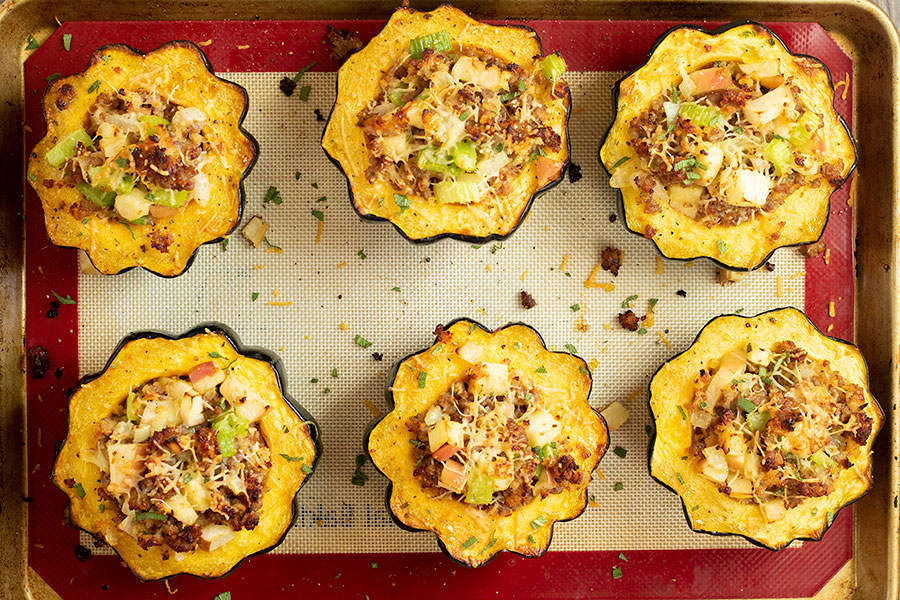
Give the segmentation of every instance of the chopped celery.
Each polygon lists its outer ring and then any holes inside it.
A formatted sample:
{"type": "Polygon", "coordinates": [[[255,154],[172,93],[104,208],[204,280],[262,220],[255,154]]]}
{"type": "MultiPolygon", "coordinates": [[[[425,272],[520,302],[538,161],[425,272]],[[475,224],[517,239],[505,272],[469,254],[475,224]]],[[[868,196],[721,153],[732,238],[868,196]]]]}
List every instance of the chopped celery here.
{"type": "Polygon", "coordinates": [[[461,170],[453,163],[447,153],[435,147],[427,147],[420,150],[417,156],[417,166],[421,169],[434,171],[452,176],[456,176],[461,174],[461,170]]]}
{"type": "Polygon", "coordinates": [[[212,427],[216,432],[217,440],[221,455],[225,457],[233,456],[236,452],[235,441],[235,437],[243,437],[247,435],[249,428],[249,424],[247,420],[237,415],[233,412],[229,412],[222,415],[212,423],[212,427]]]}
{"type": "Polygon", "coordinates": [[[789,135],[789,140],[791,145],[796,148],[801,148],[807,144],[821,125],[821,120],[818,114],[814,113],[810,110],[806,110],[791,129],[789,135]]]}
{"type": "Polygon", "coordinates": [[[150,135],[154,135],[156,132],[156,127],[159,125],[167,126],[171,125],[170,121],[164,118],[153,115],[144,115],[139,117],[139,121],[149,124],[148,133],[150,135]]]}
{"type": "Polygon", "coordinates": [[[765,159],[772,163],[774,167],[776,175],[780,176],[788,170],[792,161],[792,152],[787,142],[782,138],[773,137],[768,143],[764,150],[764,155],[765,159]]]}
{"type": "Polygon", "coordinates": [[[389,92],[388,97],[389,101],[396,106],[401,106],[403,103],[403,99],[404,95],[408,92],[408,88],[404,84],[404,87],[399,87],[389,92]]]}
{"type": "Polygon", "coordinates": [[[719,111],[710,106],[706,106],[693,103],[681,103],[677,114],[692,122],[695,125],[702,127],[708,127],[716,125],[719,121],[720,117],[719,111]]]}
{"type": "Polygon", "coordinates": [[[566,63],[562,57],[559,54],[555,53],[544,58],[540,64],[542,72],[549,81],[554,82],[566,71],[567,67],[566,63]]]}
{"type": "Polygon", "coordinates": [[[151,202],[158,205],[170,207],[179,207],[184,204],[187,199],[188,192],[184,190],[175,190],[164,188],[161,188],[151,191],[147,195],[147,199],[151,202]]]}
{"type": "Polygon", "coordinates": [[[837,466],[837,463],[829,456],[824,452],[822,450],[818,450],[810,456],[810,460],[815,464],[821,467],[826,468],[833,468],[837,466]]]}
{"type": "Polygon", "coordinates": [[[477,154],[475,143],[470,140],[466,139],[458,142],[451,151],[455,164],[459,168],[467,172],[472,172],[476,170],[477,154]]]}
{"type": "Polygon", "coordinates": [[[53,167],[58,167],[64,164],[67,158],[73,157],[78,143],[82,144],[86,147],[92,147],[93,143],[91,138],[82,127],[62,138],[53,148],[46,153],[45,158],[49,165],[53,167]]]}
{"type": "Polygon", "coordinates": [[[421,59],[425,49],[433,49],[439,52],[446,52],[452,50],[452,44],[449,32],[445,30],[440,31],[420,36],[410,40],[410,53],[414,59],[421,59]]]}
{"type": "Polygon", "coordinates": [[[746,417],[748,426],[751,431],[759,431],[764,429],[770,419],[770,413],[767,411],[760,411],[756,410],[747,414],[746,417]]]}
{"type": "Polygon", "coordinates": [[[100,206],[107,207],[113,206],[116,198],[116,193],[114,192],[90,186],[89,184],[83,182],[75,184],[76,190],[80,192],[83,196],[93,203],[100,206]]]}
{"type": "Polygon", "coordinates": [[[113,190],[118,194],[126,194],[132,190],[136,183],[133,175],[121,172],[115,173],[110,173],[105,167],[99,166],[88,168],[91,184],[95,187],[100,187],[113,190]]]}
{"type": "Polygon", "coordinates": [[[474,471],[468,483],[465,499],[465,503],[480,505],[485,505],[491,503],[494,490],[494,482],[493,478],[478,471],[474,471]]]}
{"type": "Polygon", "coordinates": [[[135,423],[139,421],[135,412],[134,411],[134,401],[137,395],[133,392],[129,392],[126,401],[126,415],[128,420],[135,423]]]}
{"type": "Polygon", "coordinates": [[[479,191],[479,186],[477,181],[473,181],[445,180],[434,185],[433,189],[438,202],[444,204],[468,204],[478,202],[480,196],[479,191]]]}

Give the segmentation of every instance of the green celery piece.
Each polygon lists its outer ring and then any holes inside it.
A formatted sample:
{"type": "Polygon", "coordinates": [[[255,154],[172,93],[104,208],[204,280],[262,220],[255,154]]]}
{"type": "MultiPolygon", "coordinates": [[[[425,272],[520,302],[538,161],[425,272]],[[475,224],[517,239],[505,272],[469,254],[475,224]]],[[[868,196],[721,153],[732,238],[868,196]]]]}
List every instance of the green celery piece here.
{"type": "Polygon", "coordinates": [[[397,88],[388,93],[388,97],[389,101],[396,106],[401,106],[403,103],[403,96],[408,92],[408,88],[404,87],[402,88],[397,88]]]}
{"type": "Polygon", "coordinates": [[[136,183],[134,176],[127,173],[109,173],[105,176],[99,175],[105,168],[101,166],[95,166],[88,169],[90,179],[93,186],[107,189],[111,189],[118,195],[123,195],[132,191],[136,183]]]}
{"type": "Polygon", "coordinates": [[[230,414],[212,424],[212,428],[216,431],[217,441],[222,457],[229,457],[234,455],[236,451],[235,444],[236,431],[231,419],[230,414]]]}
{"type": "Polygon", "coordinates": [[[85,182],[75,184],[76,190],[80,192],[83,196],[96,205],[104,207],[109,207],[114,205],[116,197],[115,192],[93,187],[85,182]]]}
{"type": "Polygon", "coordinates": [[[470,504],[483,505],[491,503],[494,490],[494,482],[493,478],[475,470],[470,478],[468,484],[465,498],[465,502],[470,504]]]}
{"type": "Polygon", "coordinates": [[[721,117],[719,113],[714,107],[700,105],[695,103],[684,103],[679,106],[678,115],[683,117],[690,121],[694,124],[701,127],[708,127],[716,125],[721,117]]]}
{"type": "Polygon", "coordinates": [[[826,468],[833,468],[837,466],[837,463],[829,456],[824,452],[822,450],[818,450],[810,456],[810,460],[815,464],[821,467],[826,468]]]}
{"type": "Polygon", "coordinates": [[[478,201],[479,197],[478,185],[476,182],[466,181],[445,180],[434,185],[433,189],[438,202],[444,204],[470,204],[478,201]]]}
{"type": "Polygon", "coordinates": [[[795,148],[800,148],[806,145],[817,131],[821,124],[821,120],[819,116],[808,109],[798,120],[796,124],[791,129],[789,135],[789,143],[795,148]]]}
{"type": "Polygon", "coordinates": [[[792,161],[793,156],[790,148],[787,142],[782,139],[773,137],[768,143],[764,150],[764,158],[773,164],[777,176],[781,176],[789,167],[792,161]]]}
{"type": "Polygon", "coordinates": [[[457,143],[451,151],[455,165],[460,169],[467,172],[472,172],[476,171],[477,155],[476,145],[471,140],[465,139],[457,143]]]}
{"type": "Polygon", "coordinates": [[[126,401],[126,415],[128,420],[132,422],[137,423],[138,419],[134,411],[134,401],[137,395],[133,392],[129,392],[126,401]]]}
{"type": "Polygon", "coordinates": [[[767,411],[758,411],[758,410],[747,414],[746,417],[748,426],[751,431],[759,431],[764,429],[770,419],[770,413],[767,411]]]}
{"type": "Polygon", "coordinates": [[[424,50],[429,48],[441,52],[449,52],[452,48],[452,43],[450,35],[446,29],[436,32],[417,37],[412,39],[409,46],[412,57],[416,59],[422,58],[424,50]]]}
{"type": "Polygon", "coordinates": [[[417,156],[417,166],[421,169],[434,171],[455,177],[463,172],[457,166],[451,163],[447,154],[439,149],[432,147],[427,147],[420,150],[417,156]]]}
{"type": "Polygon", "coordinates": [[[155,204],[170,207],[179,207],[184,204],[187,199],[188,192],[184,190],[175,190],[163,188],[159,188],[148,193],[146,198],[155,204]]]}
{"type": "Polygon", "coordinates": [[[544,58],[540,64],[542,72],[547,79],[552,82],[556,81],[567,69],[567,66],[565,61],[559,54],[555,53],[544,58]]]}
{"type": "Polygon", "coordinates": [[[67,158],[73,157],[78,143],[82,143],[86,147],[92,147],[93,143],[91,138],[83,128],[79,128],[61,139],[58,143],[46,153],[45,158],[49,165],[55,168],[64,164],[67,158]]]}

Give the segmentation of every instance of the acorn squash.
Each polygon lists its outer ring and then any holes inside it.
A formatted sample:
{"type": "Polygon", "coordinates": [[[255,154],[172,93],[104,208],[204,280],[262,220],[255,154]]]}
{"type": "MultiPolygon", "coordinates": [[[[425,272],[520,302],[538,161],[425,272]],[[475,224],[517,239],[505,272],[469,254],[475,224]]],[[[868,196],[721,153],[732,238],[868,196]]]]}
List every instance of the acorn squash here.
{"type": "Polygon", "coordinates": [[[257,142],[241,127],[248,106],[247,92],[242,87],[215,76],[203,52],[195,44],[180,41],[168,43],[147,54],[121,44],[98,48],[85,72],[56,79],[47,89],[42,102],[48,132],[32,150],[27,178],[42,201],[47,234],[55,245],[83,249],[100,273],[113,274],[138,266],[162,276],[176,276],[189,267],[200,245],[218,241],[232,231],[240,220],[243,201],[242,182],[257,157],[257,142]]]}
{"type": "Polygon", "coordinates": [[[650,382],[650,406],[656,432],[650,443],[650,475],[681,497],[689,527],[698,532],[740,535],[755,544],[778,550],[796,539],[820,540],[840,509],[864,495],[872,485],[871,447],[883,421],[883,412],[869,390],[867,367],[857,347],[822,334],[800,310],[785,308],[750,317],[727,315],[710,320],[688,349],[662,365],[650,382]],[[820,395],[827,384],[828,394],[820,395]]]}
{"type": "Polygon", "coordinates": [[[347,178],[350,198],[356,211],[365,220],[390,221],[401,234],[412,242],[428,242],[447,237],[473,242],[505,238],[523,222],[535,197],[561,181],[570,156],[567,126],[571,97],[564,79],[565,63],[557,53],[545,57],[535,31],[520,25],[494,26],[478,22],[456,8],[444,5],[428,13],[399,7],[381,32],[361,50],[350,56],[338,72],[337,97],[321,141],[326,153],[347,178]]]}
{"type": "MultiPolygon", "coordinates": [[[[102,372],[81,379],[70,399],[68,432],[54,466],[54,483],[69,497],[71,518],[75,525],[109,544],[141,580],[155,580],[183,573],[209,578],[225,575],[247,557],[270,550],[279,544],[294,521],[294,498],[315,467],[319,454],[318,429],[314,420],[283,391],[283,369],[280,359],[264,351],[243,348],[232,331],[220,325],[202,326],[177,337],[154,332],[139,332],[126,337],[119,345],[102,372]],[[227,377],[219,387],[225,397],[224,386],[232,376],[245,385],[242,407],[251,406],[249,398],[258,398],[263,404],[262,416],[249,418],[268,449],[269,467],[262,480],[256,522],[229,530],[229,517],[223,517],[225,532],[210,528],[211,545],[206,541],[206,530],[194,549],[177,551],[165,543],[143,547],[137,536],[126,533],[126,519],[132,527],[139,520],[167,519],[161,505],[134,508],[125,519],[111,488],[131,470],[114,465],[119,473],[114,476],[108,462],[103,468],[98,444],[109,432],[103,425],[113,422],[130,427],[123,419],[142,424],[148,418],[146,405],[138,412],[134,391],[163,378],[173,378],[178,386],[187,381],[203,390],[192,373],[189,380],[179,379],[200,367],[227,377]]],[[[212,440],[217,462],[241,448],[239,436],[247,436],[246,420],[244,433],[223,432],[221,423],[238,422],[236,404],[231,410],[209,420],[216,435],[212,440]]],[[[210,512],[196,507],[193,485],[201,482],[198,473],[187,472],[183,477],[177,476],[177,492],[167,503],[176,506],[173,499],[185,497],[202,517],[210,512]]],[[[248,496],[236,492],[237,503],[254,501],[250,478],[242,474],[248,496]]],[[[172,431],[168,424],[163,432],[154,423],[148,446],[158,443],[157,437],[172,431]]],[[[114,448],[138,447],[146,444],[113,445],[110,441],[104,454],[114,462],[114,448]]],[[[187,430],[185,435],[199,438],[206,422],[187,430]]],[[[200,444],[193,444],[190,451],[202,453],[200,444]]],[[[158,416],[166,414],[164,408],[157,408],[158,416]]],[[[175,436],[164,443],[179,443],[175,436]]],[[[190,462],[186,457],[176,463],[190,462]]]]}
{"type": "Polygon", "coordinates": [[[370,429],[366,446],[374,465],[390,480],[387,493],[388,509],[397,524],[406,529],[433,531],[449,557],[473,568],[484,563],[503,550],[526,556],[540,556],[550,544],[554,522],[573,519],[585,511],[591,474],[608,447],[608,432],[604,419],[588,403],[592,380],[585,361],[572,354],[548,351],[538,333],[524,324],[513,324],[492,332],[473,322],[459,319],[445,328],[439,327],[434,345],[402,360],[395,366],[386,395],[392,410],[370,429]],[[511,451],[523,465],[541,463],[530,470],[509,470],[511,451]],[[472,416],[474,426],[463,425],[463,414],[472,416]],[[431,479],[441,468],[440,483],[431,479]],[[490,431],[487,442],[480,436],[490,431]],[[503,442],[506,430],[511,438],[503,442]]]}
{"type": "Polygon", "coordinates": [[[845,182],[856,163],[855,145],[846,124],[833,108],[834,90],[828,69],[814,57],[791,54],[773,32],[758,23],[744,22],[710,30],[680,25],[659,37],[645,64],[618,82],[614,90],[615,118],[600,149],[600,160],[618,191],[627,229],[652,240],[663,257],[686,260],[707,257],[726,269],[747,271],[760,267],[777,248],[814,242],[821,236],[827,223],[831,193],[845,182]]]}

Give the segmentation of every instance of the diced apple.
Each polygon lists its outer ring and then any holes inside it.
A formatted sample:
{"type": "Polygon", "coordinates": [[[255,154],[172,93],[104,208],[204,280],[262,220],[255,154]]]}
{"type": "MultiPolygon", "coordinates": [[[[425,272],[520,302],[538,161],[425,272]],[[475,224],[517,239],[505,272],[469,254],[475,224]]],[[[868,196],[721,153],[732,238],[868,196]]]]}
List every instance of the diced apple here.
{"type": "Polygon", "coordinates": [[[229,374],[222,382],[219,387],[219,391],[231,404],[237,415],[252,423],[261,418],[269,407],[256,393],[249,389],[246,383],[233,374],[229,374]]]}
{"type": "Polygon", "coordinates": [[[765,348],[751,342],[751,350],[747,356],[749,361],[758,365],[768,365],[771,359],[771,351],[765,348]]]}
{"type": "Polygon", "coordinates": [[[439,481],[440,485],[457,493],[463,493],[466,487],[467,479],[465,466],[458,462],[453,460],[444,461],[439,481]]]}
{"type": "Polygon", "coordinates": [[[778,500],[766,501],[760,505],[764,516],[769,524],[784,518],[786,510],[782,502],[778,500]]]}
{"type": "Polygon", "coordinates": [[[136,187],[126,194],[117,195],[114,204],[116,210],[121,217],[127,221],[134,221],[149,214],[152,203],[146,199],[146,192],[136,187]]]}
{"type": "Polygon", "coordinates": [[[436,451],[448,442],[449,438],[447,426],[447,421],[442,419],[436,422],[428,431],[429,444],[429,448],[432,453],[436,451]]]}
{"type": "Polygon", "coordinates": [[[242,235],[255,247],[259,247],[266,235],[269,225],[260,216],[253,216],[247,224],[242,230],[242,235]]]}
{"type": "Polygon", "coordinates": [[[201,531],[200,546],[205,550],[210,551],[214,551],[228,542],[235,537],[235,531],[229,525],[221,524],[210,524],[203,527],[201,531]]]}
{"type": "Polygon", "coordinates": [[[743,112],[744,116],[753,126],[760,127],[772,121],[784,112],[788,107],[794,107],[794,99],[788,85],[781,85],[760,97],[749,101],[744,105],[743,112]]]}
{"type": "Polygon", "coordinates": [[[707,447],[702,451],[706,459],[701,470],[702,474],[713,481],[722,484],[726,482],[729,471],[725,454],[719,449],[715,447],[707,447]]]}
{"type": "Polygon", "coordinates": [[[442,462],[446,461],[457,453],[461,449],[454,445],[447,443],[442,446],[437,450],[432,453],[432,458],[437,461],[442,462]]]}
{"type": "Polygon", "coordinates": [[[185,395],[181,402],[181,417],[185,426],[190,427],[202,424],[205,420],[203,413],[203,404],[202,397],[197,395],[185,395]]]}
{"type": "Polygon", "coordinates": [[[730,184],[725,193],[726,201],[735,206],[747,206],[760,207],[765,204],[773,183],[770,178],[762,173],[746,169],[736,169],[730,178],[730,184]]]}
{"type": "Polygon", "coordinates": [[[210,498],[209,491],[198,476],[191,479],[185,486],[185,493],[188,501],[195,510],[202,513],[210,508],[210,498]]]}
{"type": "Polygon", "coordinates": [[[474,83],[478,86],[495,92],[500,90],[505,78],[502,75],[500,69],[495,66],[487,67],[485,63],[476,57],[468,56],[462,56],[455,63],[450,72],[453,77],[460,81],[474,83]]]}
{"type": "Polygon", "coordinates": [[[142,477],[147,448],[147,444],[129,444],[120,443],[116,444],[109,444],[107,448],[110,467],[110,482],[107,489],[114,494],[127,494],[131,488],[135,487],[142,477]]]}
{"type": "Polygon", "coordinates": [[[730,496],[737,498],[750,498],[753,494],[753,490],[752,483],[748,480],[742,477],[738,477],[728,485],[731,491],[730,496]]]}
{"type": "Polygon", "coordinates": [[[185,525],[193,525],[198,518],[198,513],[192,507],[190,502],[181,494],[177,493],[166,500],[166,504],[170,507],[172,516],[185,525]]]}
{"type": "Polygon", "coordinates": [[[674,184],[668,188],[670,206],[678,212],[692,219],[696,218],[699,210],[700,200],[703,190],[703,188],[697,185],[685,186],[674,184]]]}
{"type": "Polygon", "coordinates": [[[745,456],[743,472],[746,477],[752,480],[758,479],[761,471],[761,459],[760,455],[754,452],[747,452],[745,456]]]}
{"type": "Polygon", "coordinates": [[[225,371],[219,368],[214,361],[207,361],[192,368],[189,373],[189,378],[193,386],[201,395],[204,394],[224,381],[226,375],[225,371]]]}
{"type": "Polygon", "coordinates": [[[728,386],[732,385],[732,381],[745,372],[746,364],[746,354],[742,349],[738,349],[725,356],[722,360],[706,391],[707,399],[705,410],[712,412],[722,395],[723,390],[728,386]]]}
{"type": "Polygon", "coordinates": [[[695,86],[694,95],[698,95],[713,91],[724,90],[732,85],[732,77],[728,68],[713,67],[692,72],[689,76],[695,86]]]}
{"type": "Polygon", "coordinates": [[[620,403],[616,401],[614,401],[607,406],[601,413],[610,431],[614,432],[620,428],[630,416],[630,411],[620,403]]]}
{"type": "Polygon", "coordinates": [[[448,443],[452,444],[458,447],[463,447],[463,435],[464,429],[462,423],[451,421],[447,421],[446,424],[448,440],[448,443]]]}
{"type": "Polygon", "coordinates": [[[561,429],[559,422],[548,412],[539,408],[528,417],[529,425],[526,431],[526,435],[530,445],[533,447],[543,446],[556,440],[559,436],[561,429]]]}
{"type": "Polygon", "coordinates": [[[747,454],[743,453],[739,455],[731,454],[727,454],[726,459],[729,469],[736,472],[740,473],[744,471],[745,462],[747,454]]]}
{"type": "Polygon", "coordinates": [[[754,77],[762,86],[771,90],[776,88],[784,83],[784,77],[781,73],[780,68],[780,59],[773,59],[773,60],[757,62],[753,63],[739,64],[741,71],[754,77]]]}
{"type": "Polygon", "coordinates": [[[468,342],[457,349],[457,353],[462,359],[471,364],[477,363],[481,358],[484,352],[484,347],[475,342],[468,342]]]}
{"type": "Polygon", "coordinates": [[[504,396],[508,395],[510,382],[508,366],[503,363],[482,363],[472,368],[470,372],[470,382],[471,388],[478,394],[482,396],[504,396]]]}
{"type": "Polygon", "coordinates": [[[189,395],[193,395],[194,389],[189,383],[181,379],[167,379],[165,385],[166,395],[180,407],[183,397],[189,395]]]}

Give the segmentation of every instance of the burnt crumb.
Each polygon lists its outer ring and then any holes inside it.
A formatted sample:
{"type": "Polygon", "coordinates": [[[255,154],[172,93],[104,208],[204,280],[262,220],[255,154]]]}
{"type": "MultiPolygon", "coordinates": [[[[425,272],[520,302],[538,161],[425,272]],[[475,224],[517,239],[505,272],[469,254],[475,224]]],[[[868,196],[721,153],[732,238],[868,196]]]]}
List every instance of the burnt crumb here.
{"type": "Polygon", "coordinates": [[[681,297],[687,297],[687,293],[685,290],[681,290],[681,289],[676,291],[676,295],[680,296],[681,297]]]}
{"type": "Polygon", "coordinates": [[[882,267],[885,272],[889,272],[890,270],[890,265],[886,263],[885,262],[882,266],[882,267]]]}
{"type": "Polygon", "coordinates": [[[27,496],[23,496],[22,498],[23,502],[30,503],[34,501],[35,500],[31,497],[27,496]]]}
{"type": "Polygon", "coordinates": [[[348,29],[335,28],[328,24],[324,42],[331,47],[330,56],[333,62],[340,64],[351,54],[363,47],[363,42],[348,29]]]}
{"type": "Polygon", "coordinates": [[[627,311],[618,315],[618,319],[621,326],[625,329],[631,331],[637,331],[642,319],[637,316],[632,310],[627,310],[627,311]]]}
{"type": "Polygon", "coordinates": [[[285,76],[280,80],[279,84],[279,88],[285,96],[290,97],[294,92],[297,86],[297,82],[296,82],[290,77],[285,76]]]}
{"type": "Polygon", "coordinates": [[[72,84],[66,83],[59,88],[57,97],[55,103],[56,108],[61,111],[67,108],[76,95],[75,89],[72,84]]]}
{"type": "Polygon", "coordinates": [[[443,325],[438,324],[435,328],[432,334],[439,337],[443,334],[444,330],[444,329],[443,325]]]}
{"type": "Polygon", "coordinates": [[[106,584],[102,584],[101,586],[101,590],[106,591],[108,590],[108,585],[106,584]]]}
{"type": "Polygon", "coordinates": [[[622,250],[614,247],[607,246],[601,253],[601,265],[603,269],[610,272],[613,276],[617,276],[623,260],[624,254],[622,250]]]}
{"type": "Polygon", "coordinates": [[[582,179],[583,177],[582,171],[580,165],[573,162],[570,162],[568,170],[568,176],[569,182],[574,184],[582,179]]]}
{"type": "Polygon", "coordinates": [[[612,223],[616,222],[617,220],[617,215],[615,214],[610,214],[608,218],[609,222],[612,223]]]}
{"type": "Polygon", "coordinates": [[[826,251],[826,245],[824,241],[820,240],[820,241],[807,245],[799,247],[799,252],[807,258],[812,258],[820,256],[826,251]]]}
{"type": "Polygon", "coordinates": [[[56,318],[59,314],[60,302],[55,300],[50,303],[50,308],[46,314],[47,318],[50,319],[56,318]]]}
{"type": "Polygon", "coordinates": [[[374,360],[379,362],[383,360],[383,354],[378,352],[372,352],[372,357],[374,360]]]}
{"type": "Polygon", "coordinates": [[[319,109],[314,109],[314,111],[315,117],[317,122],[324,122],[325,120],[324,116],[319,109]]]}
{"type": "Polygon", "coordinates": [[[42,379],[50,367],[50,358],[49,353],[43,346],[33,346],[27,350],[28,363],[31,368],[32,375],[34,379],[42,379]]]}
{"type": "Polygon", "coordinates": [[[536,306],[536,302],[531,294],[523,290],[520,293],[520,299],[522,307],[526,309],[530,309],[536,306]]]}
{"type": "Polygon", "coordinates": [[[763,266],[763,269],[768,272],[773,272],[775,269],[775,265],[770,261],[766,261],[763,266]]]}
{"type": "Polygon", "coordinates": [[[89,549],[84,546],[80,544],[76,544],[74,548],[74,552],[78,562],[84,562],[90,559],[91,553],[89,549]]]}
{"type": "Polygon", "coordinates": [[[61,365],[60,367],[59,367],[55,370],[54,375],[57,380],[61,379],[63,375],[64,369],[61,365]]]}

